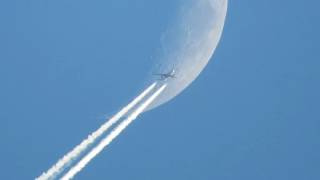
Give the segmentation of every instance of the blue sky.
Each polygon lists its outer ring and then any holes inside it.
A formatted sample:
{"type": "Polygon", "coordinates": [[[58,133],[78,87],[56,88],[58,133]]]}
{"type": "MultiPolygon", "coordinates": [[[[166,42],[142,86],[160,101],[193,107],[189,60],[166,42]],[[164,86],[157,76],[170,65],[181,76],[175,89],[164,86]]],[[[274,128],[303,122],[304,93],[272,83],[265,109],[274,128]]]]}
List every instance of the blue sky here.
{"type": "MultiPolygon", "coordinates": [[[[75,179],[151,179],[222,180],[244,179],[248,180],[265,179],[316,180],[320,178],[320,116],[319,112],[320,88],[320,56],[319,52],[320,32],[318,1],[307,1],[255,1],[229,1],[229,10],[224,33],[220,44],[211,62],[198,79],[186,91],[169,103],[145,114],[136,121],[82,172],[75,179]]],[[[105,118],[113,114],[139,92],[145,85],[146,75],[152,65],[152,59],[160,45],[160,37],[172,17],[179,3],[171,0],[155,1],[142,0],[74,1],[42,1],[34,0],[26,1],[0,1],[0,134],[2,145],[0,149],[0,179],[32,179],[48,168],[63,155],[104,122],[105,118]]]]}

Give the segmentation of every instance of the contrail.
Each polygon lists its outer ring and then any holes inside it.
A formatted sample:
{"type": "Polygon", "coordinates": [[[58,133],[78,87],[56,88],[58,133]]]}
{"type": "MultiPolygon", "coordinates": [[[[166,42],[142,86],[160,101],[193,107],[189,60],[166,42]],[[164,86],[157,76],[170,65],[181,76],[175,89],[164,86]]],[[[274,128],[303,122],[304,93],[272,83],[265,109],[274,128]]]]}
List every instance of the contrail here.
{"type": "Polygon", "coordinates": [[[79,172],[97,155],[107,146],[133,121],[152,103],[160,94],[167,86],[167,84],[164,84],[142,104],[130,115],[120,124],[105,138],[91,151],[84,157],[72,168],[60,179],[63,180],[69,180],[71,179],[79,172]]]}
{"type": "Polygon", "coordinates": [[[53,179],[58,175],[67,167],[93,143],[94,143],[96,139],[100,137],[105,132],[123,116],[127,113],[135,106],[147,95],[155,88],[157,83],[156,82],[151,85],[145,90],[137,97],[131,102],[121,110],[108,121],[105,123],[97,130],[90,135],[71,151],[68,153],[62,158],[46,172],[45,172],[40,176],[35,180],[46,180],[53,179]]]}

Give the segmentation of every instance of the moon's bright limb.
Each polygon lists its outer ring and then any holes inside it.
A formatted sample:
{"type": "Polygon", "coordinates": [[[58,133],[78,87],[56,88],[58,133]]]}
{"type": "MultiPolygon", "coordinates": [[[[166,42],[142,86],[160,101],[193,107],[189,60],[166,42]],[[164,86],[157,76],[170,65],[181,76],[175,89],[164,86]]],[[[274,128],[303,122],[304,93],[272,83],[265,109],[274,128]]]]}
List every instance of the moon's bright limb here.
{"type": "Polygon", "coordinates": [[[154,108],[172,99],[192,83],[205,67],[211,58],[218,44],[223,30],[226,14],[227,12],[228,0],[182,0],[181,8],[174,22],[170,25],[162,38],[162,53],[158,56],[159,59],[152,71],[158,73],[166,73],[175,68],[175,74],[176,78],[168,78],[167,81],[168,87],[155,102],[151,105],[150,109],[154,108]]]}

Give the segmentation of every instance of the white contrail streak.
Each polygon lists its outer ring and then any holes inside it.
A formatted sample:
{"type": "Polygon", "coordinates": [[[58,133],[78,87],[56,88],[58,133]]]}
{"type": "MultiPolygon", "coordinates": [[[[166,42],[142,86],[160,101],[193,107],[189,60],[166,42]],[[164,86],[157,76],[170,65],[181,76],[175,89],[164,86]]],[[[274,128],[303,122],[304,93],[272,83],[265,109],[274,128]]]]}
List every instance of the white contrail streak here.
{"type": "Polygon", "coordinates": [[[156,82],[151,85],[137,97],[125,107],[121,110],[108,121],[105,123],[97,130],[90,135],[71,151],[62,158],[46,172],[45,172],[40,176],[35,180],[48,180],[53,179],[58,175],[67,167],[80,155],[98,138],[105,132],[122,117],[127,113],[135,106],[147,95],[155,88],[157,83],[156,82]]]}
{"type": "Polygon", "coordinates": [[[152,103],[160,94],[165,89],[167,85],[165,84],[164,84],[142,104],[130,115],[120,124],[104,139],[91,151],[84,157],[72,168],[71,168],[69,172],[64,175],[61,180],[69,180],[71,179],[80,171],[97,155],[107,146],[133,121],[152,103]]]}

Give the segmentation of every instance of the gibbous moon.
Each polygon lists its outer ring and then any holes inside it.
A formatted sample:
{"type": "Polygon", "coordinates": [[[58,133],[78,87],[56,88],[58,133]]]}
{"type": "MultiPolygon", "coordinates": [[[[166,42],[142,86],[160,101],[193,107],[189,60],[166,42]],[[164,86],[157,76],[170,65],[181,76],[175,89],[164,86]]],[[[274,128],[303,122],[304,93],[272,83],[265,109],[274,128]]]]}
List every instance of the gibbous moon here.
{"type": "MultiPolygon", "coordinates": [[[[228,0],[182,0],[179,11],[164,33],[161,39],[161,45],[162,51],[158,56],[152,72],[161,73],[167,73],[174,69],[175,71],[175,78],[169,78],[163,82],[168,84],[167,88],[149,108],[150,109],[154,108],[172,99],[180,93],[193,82],[205,67],[211,58],[219,42],[223,29],[227,11],[228,0]]],[[[152,81],[156,81],[158,77],[153,76],[152,81]]]]}

